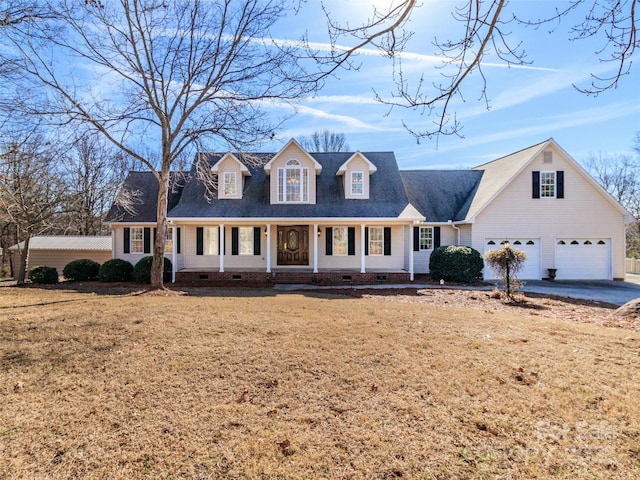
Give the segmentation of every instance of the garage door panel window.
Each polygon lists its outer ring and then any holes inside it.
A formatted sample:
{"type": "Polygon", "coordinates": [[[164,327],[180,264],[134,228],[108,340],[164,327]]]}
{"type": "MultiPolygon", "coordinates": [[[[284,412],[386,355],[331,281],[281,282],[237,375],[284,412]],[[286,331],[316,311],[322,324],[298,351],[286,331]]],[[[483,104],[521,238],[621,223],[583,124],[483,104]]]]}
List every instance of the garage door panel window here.
{"type": "MultiPolygon", "coordinates": [[[[506,239],[490,239],[485,241],[485,253],[500,248],[508,243],[514,248],[523,251],[527,256],[523,268],[518,274],[518,278],[525,280],[540,279],[541,277],[540,253],[539,248],[539,240],[522,238],[506,239]]],[[[488,267],[485,267],[484,273],[485,279],[496,279],[496,272],[488,267]]]]}
{"type": "Polygon", "coordinates": [[[556,244],[555,265],[557,269],[557,279],[580,280],[610,280],[612,275],[611,270],[611,256],[610,241],[605,239],[591,238],[583,239],[577,238],[566,238],[557,240],[556,244]]]}

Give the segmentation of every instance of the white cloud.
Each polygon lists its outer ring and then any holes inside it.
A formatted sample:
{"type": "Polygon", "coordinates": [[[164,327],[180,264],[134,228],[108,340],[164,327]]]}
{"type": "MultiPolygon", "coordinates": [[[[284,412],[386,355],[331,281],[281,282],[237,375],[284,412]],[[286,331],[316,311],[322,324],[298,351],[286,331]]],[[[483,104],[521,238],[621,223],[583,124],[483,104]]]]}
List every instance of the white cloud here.
{"type": "Polygon", "coordinates": [[[492,134],[485,134],[474,137],[474,139],[456,143],[439,149],[440,152],[454,151],[480,145],[488,144],[521,137],[540,135],[548,135],[551,131],[555,136],[559,131],[569,128],[593,124],[597,124],[627,116],[640,113],[640,105],[633,102],[626,102],[575,111],[565,114],[529,119],[532,126],[517,129],[505,130],[492,134]]]}

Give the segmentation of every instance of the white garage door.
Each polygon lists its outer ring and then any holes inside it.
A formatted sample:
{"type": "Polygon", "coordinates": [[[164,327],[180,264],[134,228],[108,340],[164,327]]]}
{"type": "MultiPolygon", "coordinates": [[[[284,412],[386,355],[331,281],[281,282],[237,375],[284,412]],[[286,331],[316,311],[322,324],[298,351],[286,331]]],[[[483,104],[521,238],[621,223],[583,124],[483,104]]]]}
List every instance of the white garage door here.
{"type": "Polygon", "coordinates": [[[556,241],[555,260],[557,271],[556,279],[583,279],[587,280],[604,279],[611,279],[611,251],[610,247],[611,243],[610,239],[595,238],[585,239],[563,238],[556,241]]]}
{"type": "MultiPolygon", "coordinates": [[[[484,253],[499,248],[507,241],[509,242],[512,247],[525,252],[527,256],[525,263],[522,269],[518,274],[518,278],[524,280],[541,279],[540,258],[540,239],[521,239],[503,239],[486,239],[484,253]]],[[[494,270],[485,265],[484,274],[484,278],[487,280],[495,280],[497,276],[494,270]]]]}

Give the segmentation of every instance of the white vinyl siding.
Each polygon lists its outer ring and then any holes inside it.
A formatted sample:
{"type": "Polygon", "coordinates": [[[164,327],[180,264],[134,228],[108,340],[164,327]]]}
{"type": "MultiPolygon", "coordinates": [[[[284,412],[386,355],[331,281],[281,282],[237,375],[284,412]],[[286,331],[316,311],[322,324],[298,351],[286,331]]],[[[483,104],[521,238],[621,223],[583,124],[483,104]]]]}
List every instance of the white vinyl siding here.
{"type": "Polygon", "coordinates": [[[625,229],[624,224],[624,215],[598,190],[588,181],[572,162],[568,160],[559,151],[553,150],[553,166],[558,171],[564,171],[564,180],[565,192],[570,191],[571,195],[565,197],[562,202],[542,202],[531,198],[531,172],[543,170],[543,154],[533,160],[477,217],[472,227],[472,247],[481,252],[484,251],[484,240],[491,238],[540,238],[540,258],[541,276],[546,277],[548,268],[556,268],[556,241],[565,238],[610,238],[612,278],[624,278],[625,229]]]}

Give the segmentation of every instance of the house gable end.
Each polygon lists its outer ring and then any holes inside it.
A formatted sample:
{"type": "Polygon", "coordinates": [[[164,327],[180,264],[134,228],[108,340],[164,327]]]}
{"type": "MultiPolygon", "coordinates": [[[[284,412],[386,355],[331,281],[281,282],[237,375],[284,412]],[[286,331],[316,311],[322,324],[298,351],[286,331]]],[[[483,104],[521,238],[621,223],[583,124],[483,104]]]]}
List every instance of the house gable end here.
{"type": "Polygon", "coordinates": [[[370,183],[369,179],[371,175],[377,171],[377,168],[365,155],[358,151],[354,154],[337,169],[336,176],[343,176],[343,186],[345,194],[345,198],[354,199],[368,199],[370,195],[370,183]]]}
{"type": "Polygon", "coordinates": [[[241,199],[244,186],[244,177],[251,176],[249,170],[236,156],[231,153],[226,153],[212,166],[211,171],[217,176],[218,196],[219,199],[241,199]]]}
{"type": "MultiPolygon", "coordinates": [[[[530,198],[540,199],[540,172],[550,173],[555,185],[555,191],[549,195],[553,199],[573,201],[571,197],[571,185],[576,179],[575,174],[569,177],[565,176],[565,170],[576,173],[580,179],[586,182],[619,211],[626,216],[630,214],[607,192],[553,139],[549,140],[502,158],[474,168],[484,172],[483,178],[471,203],[466,219],[471,222],[508,189],[515,183],[519,184],[518,189],[522,193],[520,201],[525,201],[530,198]],[[570,185],[567,192],[565,185],[570,185]]],[[[550,199],[542,198],[543,202],[550,199]]]]}

